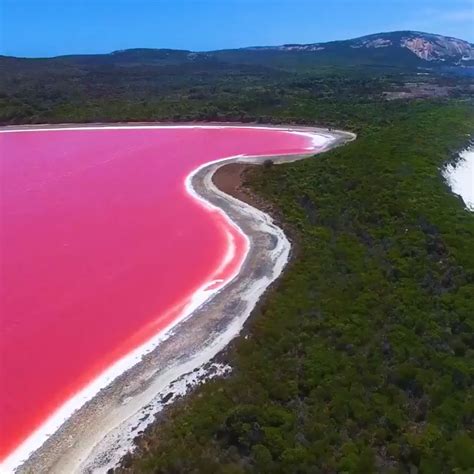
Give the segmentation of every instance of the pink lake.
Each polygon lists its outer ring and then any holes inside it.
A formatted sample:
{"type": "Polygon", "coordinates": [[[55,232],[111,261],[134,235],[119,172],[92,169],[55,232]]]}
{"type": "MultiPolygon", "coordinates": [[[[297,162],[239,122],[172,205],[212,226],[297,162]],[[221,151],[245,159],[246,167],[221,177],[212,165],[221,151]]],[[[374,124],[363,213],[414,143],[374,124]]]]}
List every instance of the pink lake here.
{"type": "Polygon", "coordinates": [[[207,208],[187,192],[184,179],[195,169],[204,163],[235,155],[269,155],[301,153],[312,147],[311,137],[276,129],[232,127],[198,128],[94,128],[7,132],[0,133],[1,193],[1,249],[0,408],[0,461],[12,452],[64,403],[116,361],[167,327],[177,318],[198,288],[217,279],[227,280],[239,267],[246,253],[246,238],[218,211],[207,208]],[[236,247],[233,258],[223,266],[230,238],[236,247]]]}

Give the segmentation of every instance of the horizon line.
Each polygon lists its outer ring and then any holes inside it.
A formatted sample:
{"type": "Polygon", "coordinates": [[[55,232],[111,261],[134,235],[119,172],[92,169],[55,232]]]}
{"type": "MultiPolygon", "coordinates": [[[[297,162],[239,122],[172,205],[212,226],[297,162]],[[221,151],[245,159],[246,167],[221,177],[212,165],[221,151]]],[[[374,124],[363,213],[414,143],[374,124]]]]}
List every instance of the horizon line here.
{"type": "Polygon", "coordinates": [[[394,30],[371,33],[359,36],[335,40],[311,42],[312,43],[283,43],[271,45],[254,45],[204,50],[196,50],[165,47],[130,47],[111,50],[107,52],[79,53],[70,53],[48,56],[17,56],[8,54],[0,53],[0,58],[29,59],[52,59],[76,56],[104,56],[127,51],[139,50],[160,51],[170,51],[192,53],[200,54],[207,53],[211,53],[220,51],[246,49],[259,48],[276,48],[282,46],[312,45],[334,43],[355,40],[366,37],[377,35],[396,33],[417,33],[426,35],[439,36],[464,42],[473,45],[470,41],[457,37],[435,33],[428,32],[417,30],[408,30],[394,30]]]}

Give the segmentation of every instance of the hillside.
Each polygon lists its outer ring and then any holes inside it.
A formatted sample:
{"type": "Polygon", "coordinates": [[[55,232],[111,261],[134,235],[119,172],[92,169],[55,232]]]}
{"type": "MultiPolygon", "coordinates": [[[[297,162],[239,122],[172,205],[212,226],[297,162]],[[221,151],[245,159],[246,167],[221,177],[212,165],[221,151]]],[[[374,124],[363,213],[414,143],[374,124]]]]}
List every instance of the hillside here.
{"type": "Polygon", "coordinates": [[[108,54],[75,55],[38,59],[20,59],[16,61],[7,57],[0,58],[1,69],[16,68],[26,65],[42,68],[49,64],[57,67],[78,66],[76,67],[115,66],[128,67],[141,65],[156,66],[164,66],[189,64],[211,68],[217,64],[222,67],[226,64],[255,64],[286,69],[327,65],[369,65],[411,68],[415,67],[464,66],[474,65],[474,45],[464,40],[421,32],[401,31],[400,32],[380,33],[347,40],[308,44],[288,44],[277,46],[262,46],[204,52],[195,52],[187,50],[157,49],[147,49],[141,48],[116,51],[108,54]]]}
{"type": "Polygon", "coordinates": [[[321,124],[353,127],[346,110],[352,103],[401,99],[454,97],[468,99],[472,96],[474,84],[469,75],[473,73],[473,46],[465,41],[423,33],[397,32],[377,34],[351,40],[305,45],[289,45],[203,52],[162,49],[131,49],[96,55],[78,55],[33,59],[0,57],[0,124],[109,121],[190,120],[206,120],[288,122],[305,123],[308,116],[314,117],[311,108],[320,111],[317,121],[321,124]]]}
{"type": "MultiPolygon", "coordinates": [[[[435,67],[443,65],[460,66],[474,65],[474,45],[459,39],[426,33],[409,31],[399,31],[401,32],[380,33],[349,40],[309,44],[289,44],[272,47],[259,47],[240,50],[240,54],[234,50],[226,53],[225,57],[231,59],[233,55],[240,55],[240,59],[245,60],[247,55],[258,53],[262,58],[280,55],[280,59],[290,55],[298,56],[308,64],[336,64],[394,66],[401,67],[435,67]]],[[[223,53],[218,53],[219,57],[223,53]]]]}

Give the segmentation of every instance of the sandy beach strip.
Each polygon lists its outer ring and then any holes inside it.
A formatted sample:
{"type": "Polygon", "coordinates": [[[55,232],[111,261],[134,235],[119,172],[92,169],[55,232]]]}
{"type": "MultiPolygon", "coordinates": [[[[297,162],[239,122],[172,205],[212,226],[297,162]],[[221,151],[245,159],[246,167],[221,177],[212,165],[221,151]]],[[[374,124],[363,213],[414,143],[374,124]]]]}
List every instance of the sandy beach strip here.
{"type": "MultiPolygon", "coordinates": [[[[246,163],[262,163],[265,157],[238,156],[223,159],[203,165],[187,177],[188,192],[205,205],[221,211],[233,226],[237,227],[248,239],[248,250],[241,267],[222,290],[212,293],[203,287],[181,318],[169,328],[129,355],[125,364],[121,360],[97,387],[93,387],[96,393],[78,394],[88,400],[75,400],[76,405],[50,425],[51,432],[46,434],[47,441],[36,439],[39,449],[33,442],[2,466],[5,471],[36,473],[105,472],[116,464],[127,451],[133,448],[133,438],[152,422],[155,414],[178,395],[184,394],[189,387],[203,379],[224,374],[231,368],[208,364],[237,335],[259,299],[280,274],[287,263],[290,251],[290,243],[283,232],[267,214],[217,188],[212,179],[215,172],[224,165],[246,163]]],[[[345,132],[305,127],[261,127],[275,128],[311,136],[315,150],[321,152],[355,139],[355,135],[345,132]]],[[[270,157],[275,163],[292,161],[314,155],[308,148],[308,154],[270,157]]]]}

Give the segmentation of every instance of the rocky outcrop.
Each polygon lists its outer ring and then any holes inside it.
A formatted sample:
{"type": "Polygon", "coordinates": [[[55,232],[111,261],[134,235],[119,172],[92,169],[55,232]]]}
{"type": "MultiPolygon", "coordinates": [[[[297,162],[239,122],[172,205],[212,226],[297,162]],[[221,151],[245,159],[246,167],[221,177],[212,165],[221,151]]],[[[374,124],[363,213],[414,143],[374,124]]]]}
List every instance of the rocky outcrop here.
{"type": "Polygon", "coordinates": [[[427,33],[410,31],[402,31],[398,32],[380,33],[349,40],[324,43],[300,44],[287,44],[279,46],[248,48],[254,50],[267,50],[295,52],[310,52],[343,53],[347,50],[357,50],[386,49],[389,56],[391,52],[395,54],[397,50],[406,50],[413,54],[423,61],[434,63],[450,65],[470,65],[474,63],[474,45],[466,41],[460,39],[427,33]]]}
{"type": "Polygon", "coordinates": [[[474,60],[474,46],[466,41],[458,39],[436,35],[420,34],[414,33],[401,38],[400,46],[408,49],[420,58],[429,61],[446,61],[446,60],[458,62],[469,61],[474,60]]]}

